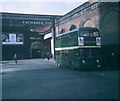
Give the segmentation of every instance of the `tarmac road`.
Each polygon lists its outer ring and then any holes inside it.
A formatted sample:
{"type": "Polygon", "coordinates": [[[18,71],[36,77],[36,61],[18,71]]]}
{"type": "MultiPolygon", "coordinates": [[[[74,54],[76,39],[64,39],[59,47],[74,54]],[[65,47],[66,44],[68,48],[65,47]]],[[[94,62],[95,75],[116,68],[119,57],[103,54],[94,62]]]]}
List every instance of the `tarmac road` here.
{"type": "Polygon", "coordinates": [[[18,60],[18,64],[15,64],[14,61],[4,61],[2,65],[2,98],[5,99],[118,99],[118,75],[118,71],[86,71],[86,72],[67,69],[68,68],[63,68],[57,67],[52,59],[48,60],[36,59],[30,59],[28,60],[18,60]]]}

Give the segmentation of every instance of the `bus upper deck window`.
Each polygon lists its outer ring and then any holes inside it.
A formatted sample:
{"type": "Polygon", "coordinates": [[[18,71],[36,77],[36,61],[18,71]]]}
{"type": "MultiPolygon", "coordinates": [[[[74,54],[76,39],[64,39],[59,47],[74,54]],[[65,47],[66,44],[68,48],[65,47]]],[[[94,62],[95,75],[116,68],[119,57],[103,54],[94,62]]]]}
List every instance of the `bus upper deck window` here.
{"type": "Polygon", "coordinates": [[[90,36],[93,36],[93,33],[90,33],[90,36]]]}
{"type": "Polygon", "coordinates": [[[99,33],[97,32],[93,32],[93,36],[99,36],[99,33]]]}
{"type": "Polygon", "coordinates": [[[80,36],[89,36],[89,32],[87,31],[80,31],[80,36]]]}

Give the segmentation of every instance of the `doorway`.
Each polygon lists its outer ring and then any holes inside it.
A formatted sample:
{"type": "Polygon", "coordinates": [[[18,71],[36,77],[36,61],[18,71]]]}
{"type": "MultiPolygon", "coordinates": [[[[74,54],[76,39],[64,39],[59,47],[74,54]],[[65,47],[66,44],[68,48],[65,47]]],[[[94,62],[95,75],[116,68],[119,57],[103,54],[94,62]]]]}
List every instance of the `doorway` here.
{"type": "Polygon", "coordinates": [[[43,48],[43,44],[41,42],[37,41],[33,42],[32,42],[30,50],[30,54],[31,58],[41,58],[42,56],[43,48]]]}

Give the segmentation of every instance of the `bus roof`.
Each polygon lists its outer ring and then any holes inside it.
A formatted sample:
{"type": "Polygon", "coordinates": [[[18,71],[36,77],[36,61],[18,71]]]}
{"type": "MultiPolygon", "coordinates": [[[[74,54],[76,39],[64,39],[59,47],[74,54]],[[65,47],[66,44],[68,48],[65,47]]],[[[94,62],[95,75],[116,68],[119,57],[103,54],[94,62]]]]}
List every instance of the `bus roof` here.
{"type": "Polygon", "coordinates": [[[92,27],[79,27],[81,28],[77,28],[73,30],[66,32],[63,33],[56,36],[57,37],[69,34],[69,33],[77,31],[82,31],[82,30],[86,31],[84,30],[95,31],[100,31],[96,28],[92,27]]]}
{"type": "Polygon", "coordinates": [[[72,32],[79,31],[79,28],[76,28],[76,29],[66,32],[63,33],[56,36],[57,37],[62,36],[68,34],[72,32]]]}
{"type": "Polygon", "coordinates": [[[78,31],[83,30],[87,30],[94,31],[98,31],[98,29],[94,27],[82,27],[78,29],[80,30],[78,31]]]}

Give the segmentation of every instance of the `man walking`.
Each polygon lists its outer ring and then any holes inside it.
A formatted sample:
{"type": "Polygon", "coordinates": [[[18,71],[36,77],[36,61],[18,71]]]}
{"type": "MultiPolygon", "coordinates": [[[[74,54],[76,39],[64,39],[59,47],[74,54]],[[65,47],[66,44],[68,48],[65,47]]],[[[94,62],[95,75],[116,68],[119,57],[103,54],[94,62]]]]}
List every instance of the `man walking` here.
{"type": "Polygon", "coordinates": [[[13,60],[15,60],[16,65],[17,63],[17,54],[15,54],[13,60]]]}

